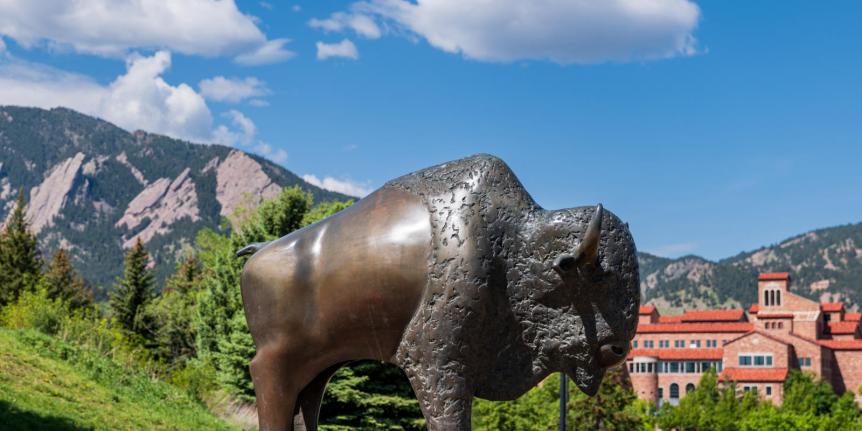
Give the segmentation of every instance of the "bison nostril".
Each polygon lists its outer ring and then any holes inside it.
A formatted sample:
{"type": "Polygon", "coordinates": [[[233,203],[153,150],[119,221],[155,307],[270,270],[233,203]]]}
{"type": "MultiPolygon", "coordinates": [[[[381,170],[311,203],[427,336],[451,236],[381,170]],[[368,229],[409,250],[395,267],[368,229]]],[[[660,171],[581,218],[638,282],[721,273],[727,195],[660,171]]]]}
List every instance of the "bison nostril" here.
{"type": "Polygon", "coordinates": [[[603,345],[600,349],[600,362],[602,366],[609,367],[620,362],[625,358],[626,350],[622,344],[614,342],[603,345]]]}

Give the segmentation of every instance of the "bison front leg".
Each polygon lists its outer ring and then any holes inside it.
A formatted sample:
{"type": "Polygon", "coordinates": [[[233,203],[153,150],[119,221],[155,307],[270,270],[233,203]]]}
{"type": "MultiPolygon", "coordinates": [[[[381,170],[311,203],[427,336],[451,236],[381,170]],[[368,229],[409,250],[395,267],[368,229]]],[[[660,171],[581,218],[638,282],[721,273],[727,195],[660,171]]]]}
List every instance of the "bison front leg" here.
{"type": "Polygon", "coordinates": [[[412,367],[405,370],[412,387],[420,404],[429,431],[469,431],[471,427],[471,409],[473,396],[463,375],[453,367],[438,367],[421,368],[412,367]]]}

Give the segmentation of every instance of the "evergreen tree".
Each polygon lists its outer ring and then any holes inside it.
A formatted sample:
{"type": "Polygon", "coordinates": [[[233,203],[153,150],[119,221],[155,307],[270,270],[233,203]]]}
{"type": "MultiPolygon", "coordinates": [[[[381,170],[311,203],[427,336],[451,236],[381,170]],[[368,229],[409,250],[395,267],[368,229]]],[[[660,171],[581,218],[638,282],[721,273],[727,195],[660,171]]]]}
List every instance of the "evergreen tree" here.
{"type": "Polygon", "coordinates": [[[157,357],[163,359],[173,366],[177,366],[196,355],[195,339],[196,335],[192,322],[195,311],[195,295],[201,279],[201,273],[200,262],[192,255],[183,260],[178,264],[176,272],[167,280],[161,295],[156,298],[145,310],[145,317],[143,321],[147,323],[147,338],[152,340],[154,345],[153,350],[157,357]]]}
{"type": "Polygon", "coordinates": [[[568,408],[568,412],[574,430],[632,430],[642,428],[642,419],[632,411],[625,409],[637,399],[623,367],[618,366],[608,369],[596,396],[590,397],[580,393],[570,401],[568,408]]]}
{"type": "Polygon", "coordinates": [[[120,326],[127,331],[140,335],[145,335],[148,329],[142,317],[144,307],[153,299],[153,275],[149,265],[149,255],[139,238],[135,245],[126,253],[124,268],[124,277],[119,280],[110,298],[110,306],[113,317],[120,326]]]}
{"type": "Polygon", "coordinates": [[[175,273],[165,282],[165,288],[163,293],[171,293],[176,292],[184,295],[192,292],[200,282],[202,273],[200,261],[192,254],[179,262],[175,273]]]}
{"type": "Polygon", "coordinates": [[[92,292],[88,287],[85,280],[77,272],[74,268],[65,249],[60,248],[54,255],[44,276],[43,282],[49,299],[59,299],[66,302],[72,310],[92,305],[93,301],[93,296],[92,292]]]}
{"type": "Polygon", "coordinates": [[[23,189],[19,189],[14,209],[7,221],[5,226],[0,236],[0,307],[16,301],[22,292],[34,289],[40,281],[41,275],[41,269],[43,264],[36,237],[30,230],[30,225],[26,218],[26,203],[23,189]]]}

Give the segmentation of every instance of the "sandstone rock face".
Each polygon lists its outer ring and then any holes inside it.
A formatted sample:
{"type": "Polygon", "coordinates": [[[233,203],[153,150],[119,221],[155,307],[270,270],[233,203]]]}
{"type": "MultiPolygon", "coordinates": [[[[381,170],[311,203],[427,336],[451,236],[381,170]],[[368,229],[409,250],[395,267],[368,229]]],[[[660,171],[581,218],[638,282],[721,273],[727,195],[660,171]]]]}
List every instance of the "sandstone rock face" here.
{"type": "Polygon", "coordinates": [[[56,165],[49,171],[44,181],[38,186],[31,189],[27,216],[31,223],[32,229],[36,234],[44,228],[53,224],[53,220],[60,212],[68,200],[76,179],[80,172],[85,155],[79,152],[74,156],[56,165]]]}
{"type": "Polygon", "coordinates": [[[162,178],[150,184],[130,202],[122,218],[116,224],[117,228],[125,226],[128,230],[133,230],[146,223],[145,227],[135,234],[124,238],[123,246],[127,248],[133,245],[138,239],[146,243],[156,235],[169,233],[172,224],[181,219],[187,217],[194,221],[199,220],[198,198],[193,180],[189,176],[189,168],[186,168],[178,177],[173,180],[162,178]]]}
{"type": "Polygon", "coordinates": [[[264,172],[260,164],[244,153],[234,149],[217,168],[217,180],[216,197],[221,206],[220,215],[225,216],[231,216],[236,208],[243,205],[255,205],[262,200],[274,197],[281,191],[281,187],[273,182],[271,178],[264,172]],[[250,197],[251,202],[247,202],[250,197]]]}
{"type": "Polygon", "coordinates": [[[129,162],[126,154],[127,153],[123,152],[115,157],[116,160],[129,168],[132,174],[138,181],[142,185],[147,185],[147,181],[143,174],[133,165],[129,162]]]}
{"type": "Polygon", "coordinates": [[[4,178],[0,179],[0,200],[4,200],[12,196],[12,188],[8,178],[4,178]]]}

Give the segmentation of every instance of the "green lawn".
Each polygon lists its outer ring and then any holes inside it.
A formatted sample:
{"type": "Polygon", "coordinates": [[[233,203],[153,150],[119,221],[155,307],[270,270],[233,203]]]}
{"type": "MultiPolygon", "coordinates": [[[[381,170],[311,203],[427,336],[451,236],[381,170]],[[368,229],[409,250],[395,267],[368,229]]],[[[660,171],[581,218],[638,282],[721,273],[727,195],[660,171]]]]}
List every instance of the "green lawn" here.
{"type": "Polygon", "coordinates": [[[176,430],[223,430],[236,429],[214,416],[201,404],[180,390],[168,384],[151,379],[142,373],[130,371],[108,359],[31,330],[12,330],[0,329],[0,430],[145,430],[153,429],[176,430]]]}

